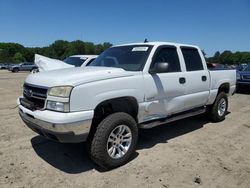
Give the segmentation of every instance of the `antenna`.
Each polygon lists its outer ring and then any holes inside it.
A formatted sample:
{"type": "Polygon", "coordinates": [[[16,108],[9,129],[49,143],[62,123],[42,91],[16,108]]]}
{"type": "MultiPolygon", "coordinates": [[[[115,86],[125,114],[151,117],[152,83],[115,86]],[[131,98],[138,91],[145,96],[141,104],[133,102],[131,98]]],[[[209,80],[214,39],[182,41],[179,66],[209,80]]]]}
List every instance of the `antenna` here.
{"type": "Polygon", "coordinates": [[[145,37],[144,43],[148,43],[147,37],[146,39],[145,37]]]}

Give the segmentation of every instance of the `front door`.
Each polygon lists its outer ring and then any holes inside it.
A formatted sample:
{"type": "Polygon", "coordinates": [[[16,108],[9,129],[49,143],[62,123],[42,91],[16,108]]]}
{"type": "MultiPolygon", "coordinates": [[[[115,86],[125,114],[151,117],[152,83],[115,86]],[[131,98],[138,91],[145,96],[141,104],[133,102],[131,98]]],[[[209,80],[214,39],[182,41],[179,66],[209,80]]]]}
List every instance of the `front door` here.
{"type": "Polygon", "coordinates": [[[147,113],[145,121],[165,117],[168,115],[182,111],[184,107],[184,101],[183,101],[185,93],[185,83],[182,83],[182,81],[184,74],[182,71],[179,58],[176,47],[172,46],[162,46],[158,48],[152,61],[151,68],[155,66],[156,63],[163,62],[167,62],[169,66],[168,67],[165,72],[150,74],[144,74],[145,92],[145,101],[148,104],[147,109],[147,113]]]}

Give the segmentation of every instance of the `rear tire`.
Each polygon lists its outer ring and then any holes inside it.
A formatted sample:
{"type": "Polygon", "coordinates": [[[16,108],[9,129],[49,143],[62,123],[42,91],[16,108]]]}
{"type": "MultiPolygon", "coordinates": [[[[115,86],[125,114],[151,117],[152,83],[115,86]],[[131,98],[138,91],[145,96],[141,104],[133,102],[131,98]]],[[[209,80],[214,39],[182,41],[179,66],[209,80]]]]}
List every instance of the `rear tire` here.
{"type": "Polygon", "coordinates": [[[217,95],[217,96],[214,103],[210,106],[207,107],[207,114],[210,120],[214,122],[219,122],[224,120],[227,113],[228,105],[228,98],[225,92],[222,92],[217,95]]]}
{"type": "Polygon", "coordinates": [[[135,151],[137,143],[138,137],[138,129],[137,125],[135,121],[129,114],[123,112],[119,112],[110,115],[105,118],[101,122],[98,126],[91,143],[90,152],[90,156],[93,161],[94,162],[105,169],[111,169],[123,165],[129,161],[135,151]]]}

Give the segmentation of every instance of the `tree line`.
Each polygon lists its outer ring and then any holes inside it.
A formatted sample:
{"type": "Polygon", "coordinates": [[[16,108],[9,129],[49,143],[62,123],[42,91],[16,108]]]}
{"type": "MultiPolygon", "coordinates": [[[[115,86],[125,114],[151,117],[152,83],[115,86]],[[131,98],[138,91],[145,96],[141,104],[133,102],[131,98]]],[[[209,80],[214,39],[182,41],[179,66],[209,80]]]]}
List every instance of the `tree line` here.
{"type": "Polygon", "coordinates": [[[231,65],[236,65],[244,63],[250,63],[250,52],[236,52],[234,53],[228,50],[225,51],[221,53],[218,51],[215,53],[213,57],[206,58],[207,62],[212,63],[217,63],[231,65]]]}
{"type": "MultiPolygon", "coordinates": [[[[38,54],[53,58],[62,60],[69,56],[79,54],[98,54],[102,53],[106,49],[112,46],[112,44],[108,42],[101,44],[95,44],[91,42],[86,42],[78,40],[70,42],[63,40],[58,40],[46,47],[25,47],[17,43],[0,43],[0,63],[18,63],[26,61],[27,62],[34,62],[34,54],[38,54]]],[[[236,52],[234,53],[228,50],[221,53],[218,51],[211,57],[206,58],[207,62],[212,63],[228,64],[229,65],[233,64],[250,63],[250,52],[236,52]]]]}
{"type": "Polygon", "coordinates": [[[112,46],[112,44],[108,42],[105,42],[101,44],[95,44],[91,42],[85,42],[78,40],[70,42],[68,41],[62,40],[58,40],[46,47],[24,47],[24,46],[17,43],[0,43],[0,63],[12,63],[29,62],[33,62],[34,60],[34,54],[38,54],[53,58],[62,60],[69,56],[73,55],[82,54],[97,54],[97,55],[101,53],[106,49],[112,46]]]}

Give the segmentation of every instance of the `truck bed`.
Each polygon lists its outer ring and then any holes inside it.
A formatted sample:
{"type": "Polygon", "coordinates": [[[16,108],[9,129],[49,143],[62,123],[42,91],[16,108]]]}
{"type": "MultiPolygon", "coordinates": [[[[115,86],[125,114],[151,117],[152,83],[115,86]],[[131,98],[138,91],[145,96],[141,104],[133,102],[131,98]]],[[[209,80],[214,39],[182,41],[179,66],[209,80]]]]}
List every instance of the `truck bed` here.
{"type": "Polygon", "coordinates": [[[231,95],[235,92],[236,86],[236,70],[211,70],[209,71],[210,77],[210,96],[208,102],[208,104],[212,104],[216,97],[219,86],[224,83],[228,83],[230,87],[229,95],[231,95]]]}

